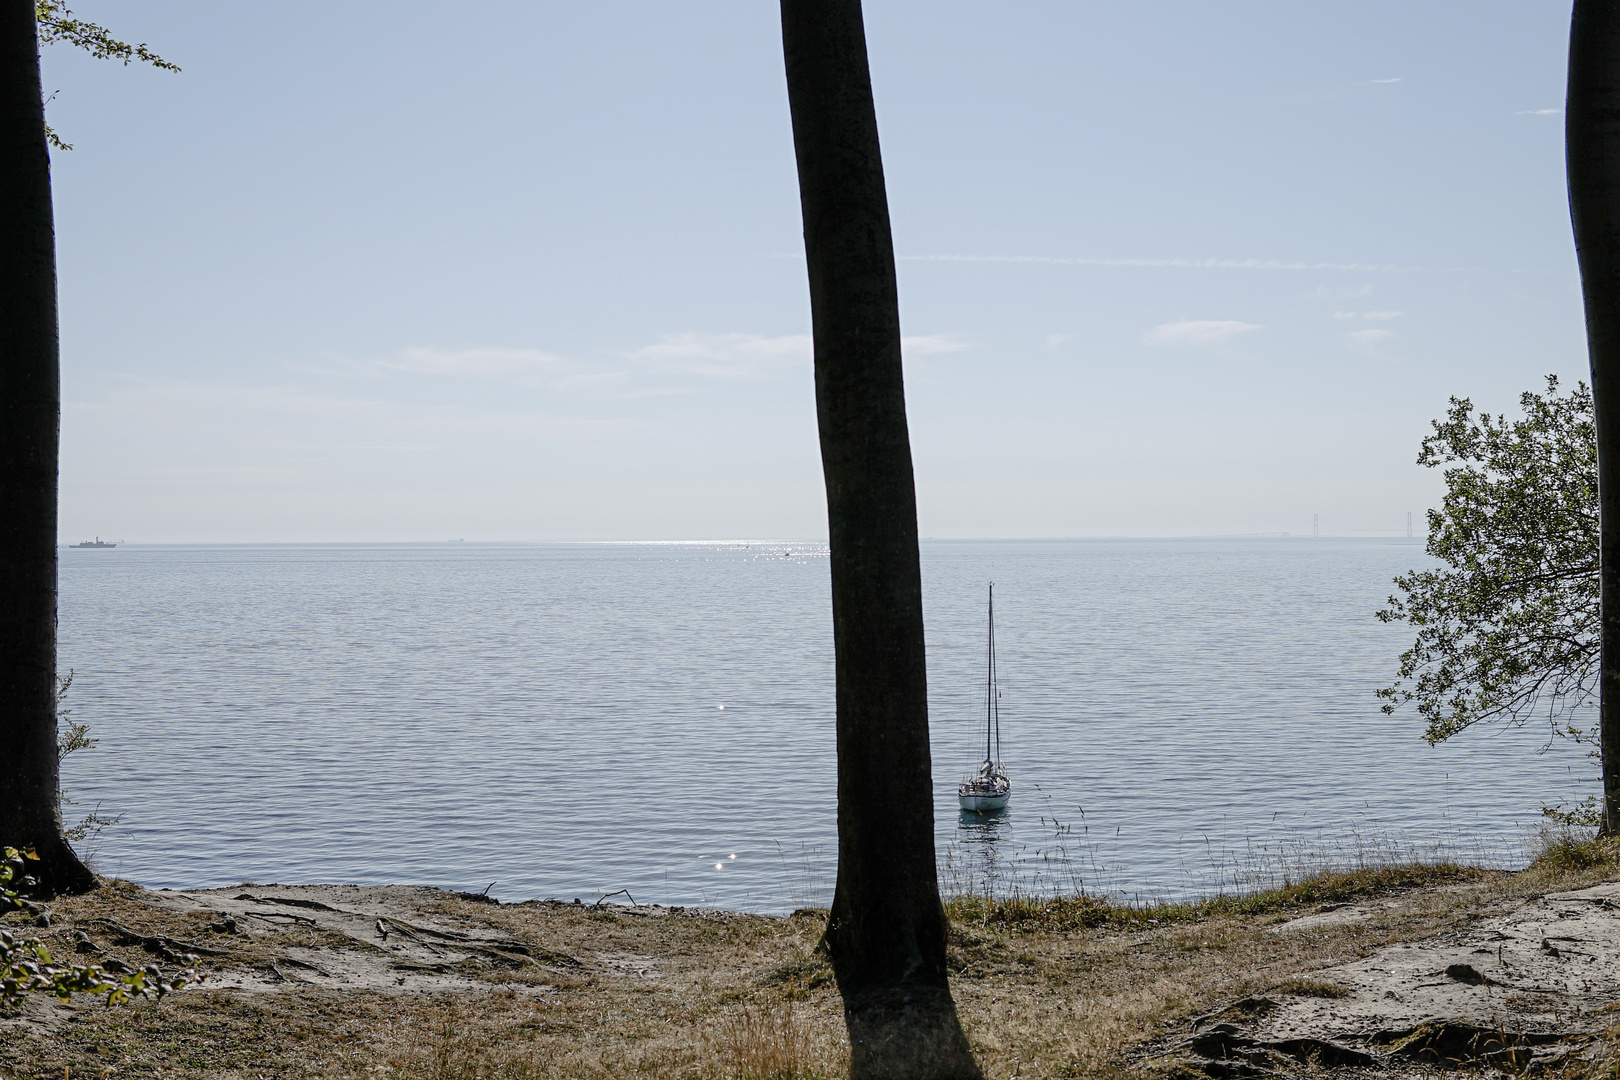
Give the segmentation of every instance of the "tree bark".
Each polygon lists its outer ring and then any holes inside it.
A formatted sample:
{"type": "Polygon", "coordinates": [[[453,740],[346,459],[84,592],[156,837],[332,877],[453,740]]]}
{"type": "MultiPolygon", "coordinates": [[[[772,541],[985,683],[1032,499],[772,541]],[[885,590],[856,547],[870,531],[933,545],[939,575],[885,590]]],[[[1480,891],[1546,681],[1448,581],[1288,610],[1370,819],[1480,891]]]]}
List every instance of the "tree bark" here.
{"type": "Polygon", "coordinates": [[[60,403],[55,259],[48,152],[45,138],[33,0],[0,0],[0,844],[35,850],[41,860],[28,865],[44,894],[93,889],[96,880],[64,840],[59,809],[55,701],[57,491],[60,403]]]}
{"type": "Polygon", "coordinates": [[[1566,116],[1566,157],[1571,213],[1584,299],[1597,443],[1600,526],[1600,616],[1599,737],[1603,777],[1603,833],[1620,833],[1620,3],[1615,0],[1575,0],[1571,28],[1566,116]]]}
{"type": "Polygon", "coordinates": [[[945,968],[946,924],[937,884],[915,492],[904,401],[897,288],[889,217],[859,0],[781,0],[784,51],[801,198],[812,314],[818,423],[828,509],[836,674],[839,863],[833,905],[824,939],[844,1003],[851,1044],[851,1077],[980,1077],[955,1013],[945,968]]]}

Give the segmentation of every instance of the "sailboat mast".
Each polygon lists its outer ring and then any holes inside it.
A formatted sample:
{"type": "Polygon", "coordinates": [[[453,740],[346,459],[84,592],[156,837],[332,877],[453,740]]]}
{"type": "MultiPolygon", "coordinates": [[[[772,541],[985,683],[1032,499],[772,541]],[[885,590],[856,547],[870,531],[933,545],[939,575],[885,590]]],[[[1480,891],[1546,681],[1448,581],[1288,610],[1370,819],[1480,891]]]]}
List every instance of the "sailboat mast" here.
{"type": "Polygon", "coordinates": [[[987,700],[986,723],[986,744],[985,761],[990,762],[995,760],[992,756],[992,727],[996,712],[996,699],[997,693],[995,663],[993,601],[993,581],[989,586],[987,661],[987,700]]]}
{"type": "MultiPolygon", "coordinates": [[[[994,729],[995,753],[995,760],[998,770],[1001,764],[999,734],[999,682],[998,673],[994,669],[995,661],[993,631],[993,604],[992,606],[991,644],[992,662],[992,679],[993,687],[992,710],[994,729]]],[[[992,584],[992,601],[993,599],[993,582],[992,584]]]]}

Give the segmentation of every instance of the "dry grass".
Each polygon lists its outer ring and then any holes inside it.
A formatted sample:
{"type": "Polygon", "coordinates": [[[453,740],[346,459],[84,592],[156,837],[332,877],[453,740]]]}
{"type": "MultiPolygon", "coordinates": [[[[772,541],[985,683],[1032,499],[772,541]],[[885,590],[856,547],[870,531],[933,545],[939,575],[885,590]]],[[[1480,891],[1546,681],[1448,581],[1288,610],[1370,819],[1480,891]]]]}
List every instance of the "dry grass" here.
{"type": "Polygon", "coordinates": [[[1323,979],[1296,976],[1284,980],[1271,989],[1272,994],[1335,999],[1349,997],[1350,990],[1341,984],[1323,979]]]}
{"type": "Polygon", "coordinates": [[[1493,872],[1451,862],[1367,867],[1353,870],[1326,870],[1271,889],[1237,896],[1220,895],[1193,903],[1122,904],[1089,895],[1055,898],[1014,895],[996,898],[966,896],[950,899],[945,906],[953,921],[1017,932],[1067,932],[1100,928],[1131,929],[1200,921],[1221,916],[1250,916],[1296,913],[1330,903],[1338,903],[1464,881],[1478,881],[1492,876],[1493,872]]]}
{"type": "Polygon", "coordinates": [[[1371,867],[1345,872],[1326,872],[1245,897],[1219,897],[1189,905],[1118,905],[1087,897],[1052,900],[968,898],[952,902],[954,988],[962,1018],[988,1075],[1115,1077],[1151,1075],[1156,1067],[1143,1050],[1157,1038],[1181,1027],[1190,1018],[1253,995],[1331,994],[1330,983],[1308,974],[1396,943],[1419,940],[1484,915],[1507,910],[1531,896],[1589,885],[1620,872],[1620,845],[1552,836],[1533,865],[1516,875],[1445,864],[1371,867]],[[1378,902],[1372,918],[1288,934],[1266,933],[1267,928],[1287,918],[1358,900],[1378,902]]]}
{"type": "MultiPolygon", "coordinates": [[[[112,1073],[121,1077],[322,1077],[412,1080],[536,1080],[566,1077],[654,1077],[678,1080],[807,1080],[841,1075],[848,1066],[840,1004],[826,964],[813,951],[822,924],[814,914],[782,919],[691,910],[664,914],[595,911],[560,904],[492,905],[447,897],[425,913],[445,923],[484,926],[581,959],[576,972],[484,970],[477,991],[462,994],[364,993],[296,985],[261,994],[194,989],[157,1004],[110,1010],[91,1005],[57,1017],[51,1031],[0,1026],[0,1077],[53,1078],[112,1073]]],[[[1546,892],[1580,887],[1620,872],[1620,847],[1554,838],[1532,867],[1516,875],[1449,865],[1386,867],[1317,875],[1251,896],[1147,907],[1112,905],[1095,898],[952,900],[949,962],[962,1022],[989,1077],[1145,1078],[1164,1074],[1150,1047],[1194,1017],[1251,995],[1333,996],[1343,990],[1314,972],[1393,943],[1423,938],[1546,892]],[[1366,902],[1372,917],[1283,934],[1266,932],[1280,920],[1346,902],[1366,902]]],[[[88,919],[103,918],[227,950],[215,963],[259,965],[276,956],[282,939],[266,934],[247,939],[211,932],[202,921],[144,905],[133,886],[116,886],[57,904],[63,940],[88,919]]]]}
{"type": "Polygon", "coordinates": [[[722,1021],[717,1045],[722,1065],[738,1080],[805,1080],[833,1075],[833,1064],[819,1060],[812,1028],[797,1019],[793,1002],[764,1004],[756,1008],[745,1006],[740,1013],[733,1013],[722,1021]]]}

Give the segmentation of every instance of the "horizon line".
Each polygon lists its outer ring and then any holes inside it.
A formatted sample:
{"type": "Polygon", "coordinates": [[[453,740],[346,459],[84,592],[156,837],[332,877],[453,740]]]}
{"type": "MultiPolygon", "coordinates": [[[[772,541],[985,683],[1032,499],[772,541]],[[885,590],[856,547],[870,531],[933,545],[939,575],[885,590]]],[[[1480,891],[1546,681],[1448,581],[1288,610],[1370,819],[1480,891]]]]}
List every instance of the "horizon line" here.
{"type": "MultiPolygon", "coordinates": [[[[125,546],[379,546],[511,545],[700,546],[759,546],[788,544],[828,546],[826,537],[767,537],[631,538],[601,536],[497,539],[314,539],[242,540],[200,539],[151,541],[120,539],[109,542],[109,548],[125,546]]],[[[956,543],[960,542],[1015,543],[1271,539],[1276,540],[1427,540],[1427,532],[1408,536],[1400,528],[1312,534],[1286,531],[1220,533],[1050,535],[1035,536],[920,536],[919,542],[956,543]]],[[[61,538],[58,548],[77,548],[77,543],[61,538]]]]}

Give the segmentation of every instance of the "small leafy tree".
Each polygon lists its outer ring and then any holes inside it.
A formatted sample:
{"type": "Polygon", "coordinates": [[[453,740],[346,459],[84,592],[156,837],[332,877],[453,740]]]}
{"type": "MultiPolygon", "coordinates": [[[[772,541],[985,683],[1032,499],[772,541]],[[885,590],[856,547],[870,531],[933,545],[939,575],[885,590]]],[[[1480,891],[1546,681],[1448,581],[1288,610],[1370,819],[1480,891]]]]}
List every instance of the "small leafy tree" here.
{"type": "MultiPolygon", "coordinates": [[[[63,706],[64,699],[73,682],[75,672],[70,668],[65,676],[58,675],[56,692],[57,754],[59,766],[72,753],[95,748],[99,740],[90,736],[88,724],[71,720],[72,710],[63,706]]],[[[99,803],[97,809],[84,816],[77,824],[64,827],[63,835],[70,843],[93,842],[103,830],[120,822],[123,815],[107,816],[99,813],[99,803]]],[[[58,788],[58,800],[62,808],[78,805],[58,788]]]]}
{"type": "MultiPolygon", "coordinates": [[[[35,11],[39,43],[64,42],[89,52],[93,58],[119,60],[126,66],[137,60],[158,69],[178,73],[181,69],[149,49],[145,43],[131,45],[113,37],[108,30],[95,23],[80,19],[60,0],[36,0],[35,11]]],[[[73,146],[62,141],[47,123],[45,127],[46,138],[52,147],[59,150],[71,150],[73,146]]]]}
{"type": "MultiPolygon", "coordinates": [[[[165,975],[157,965],[148,965],[136,971],[113,975],[100,965],[65,964],[54,961],[46,947],[35,938],[18,939],[8,930],[0,929],[0,1007],[14,1007],[30,992],[44,992],[68,1002],[74,993],[105,993],[108,1006],[128,1002],[134,997],[159,998],[196,979],[195,958],[188,954],[181,958],[188,968],[175,975],[165,975]]],[[[0,850],[0,915],[17,909],[41,914],[41,906],[20,896],[16,888],[30,881],[23,874],[26,859],[38,858],[31,852],[8,847],[0,850]]]]}
{"type": "Polygon", "coordinates": [[[1599,571],[1596,443],[1591,392],[1584,383],[1560,396],[1556,377],[1548,376],[1546,393],[1521,395],[1522,420],[1475,411],[1469,399],[1451,398],[1448,414],[1423,442],[1418,464],[1444,468],[1447,490],[1441,508],[1428,510],[1428,553],[1446,563],[1446,568],[1416,571],[1394,579],[1400,590],[1377,615],[1383,622],[1405,622],[1417,629],[1415,645],[1402,655],[1396,681],[1379,692],[1385,713],[1411,702],[1426,722],[1425,738],[1436,744],[1479,722],[1545,720],[1555,733],[1586,741],[1595,738],[1598,667],[1599,571]]]}

